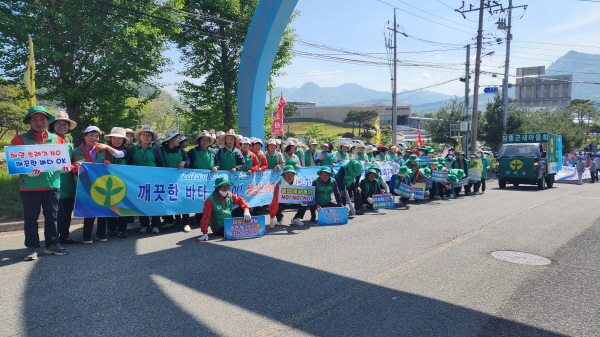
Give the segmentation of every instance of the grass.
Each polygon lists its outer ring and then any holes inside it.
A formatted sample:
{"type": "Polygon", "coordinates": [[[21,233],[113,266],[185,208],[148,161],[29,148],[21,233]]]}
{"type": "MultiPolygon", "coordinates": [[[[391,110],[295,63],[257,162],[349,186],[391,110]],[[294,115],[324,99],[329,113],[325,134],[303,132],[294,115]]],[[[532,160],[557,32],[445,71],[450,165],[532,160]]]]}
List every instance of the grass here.
{"type": "Polygon", "coordinates": [[[10,145],[12,138],[6,137],[2,139],[0,139],[0,152],[4,152],[4,147],[10,145]]]}
{"type": "Polygon", "coordinates": [[[5,165],[0,165],[0,193],[3,197],[2,202],[0,202],[0,221],[21,220],[23,216],[22,204],[20,199],[19,188],[18,175],[9,175],[5,165]]]}
{"type": "MultiPolygon", "coordinates": [[[[324,124],[324,129],[323,133],[342,134],[346,132],[352,132],[352,128],[350,127],[343,126],[343,124],[333,123],[321,120],[315,120],[314,122],[310,121],[295,121],[290,123],[290,131],[294,133],[298,136],[304,135],[306,131],[304,127],[313,125],[316,123],[320,123],[324,124]]],[[[284,131],[287,132],[288,123],[286,122],[284,125],[284,131]]],[[[355,128],[354,134],[357,135],[358,133],[358,128],[355,128]]]]}

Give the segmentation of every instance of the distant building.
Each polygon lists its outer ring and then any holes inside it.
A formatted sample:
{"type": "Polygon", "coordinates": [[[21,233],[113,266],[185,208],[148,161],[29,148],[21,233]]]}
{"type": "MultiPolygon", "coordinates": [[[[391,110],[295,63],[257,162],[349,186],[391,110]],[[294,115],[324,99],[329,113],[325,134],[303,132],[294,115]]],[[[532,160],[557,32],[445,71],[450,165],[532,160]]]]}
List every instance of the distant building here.
{"type": "MultiPolygon", "coordinates": [[[[380,125],[391,125],[392,121],[392,107],[381,103],[377,103],[366,105],[352,105],[330,106],[316,106],[316,103],[308,102],[288,102],[288,104],[293,104],[298,107],[297,112],[290,120],[299,119],[318,119],[341,123],[342,124],[349,110],[374,110],[380,113],[380,125]],[[303,103],[314,104],[312,105],[299,105],[295,103],[303,103]]],[[[397,124],[404,125],[409,125],[408,118],[411,114],[411,107],[410,103],[401,102],[397,104],[397,124]]]]}
{"type": "Polygon", "coordinates": [[[296,106],[297,107],[314,107],[316,106],[316,102],[310,102],[292,101],[287,101],[287,104],[296,106]]]}

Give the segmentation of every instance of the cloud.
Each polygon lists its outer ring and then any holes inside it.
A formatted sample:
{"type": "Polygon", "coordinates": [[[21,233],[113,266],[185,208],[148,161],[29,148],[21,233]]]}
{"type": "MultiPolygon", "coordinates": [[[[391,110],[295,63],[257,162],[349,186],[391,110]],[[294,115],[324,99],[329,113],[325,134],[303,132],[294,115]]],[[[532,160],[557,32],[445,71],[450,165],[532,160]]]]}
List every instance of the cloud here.
{"type": "Polygon", "coordinates": [[[600,22],[600,16],[596,12],[592,12],[587,15],[576,19],[578,20],[572,20],[565,24],[549,28],[540,33],[547,34],[555,34],[564,32],[576,29],[585,26],[598,23],[600,22]]]}

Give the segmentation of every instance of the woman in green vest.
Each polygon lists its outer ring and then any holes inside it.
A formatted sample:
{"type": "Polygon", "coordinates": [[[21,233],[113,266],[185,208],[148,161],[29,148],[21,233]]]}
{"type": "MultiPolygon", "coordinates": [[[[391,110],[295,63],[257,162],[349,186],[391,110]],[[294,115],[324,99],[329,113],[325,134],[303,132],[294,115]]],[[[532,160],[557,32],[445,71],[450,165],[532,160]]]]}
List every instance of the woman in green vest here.
{"type": "MultiPolygon", "coordinates": [[[[110,134],[104,136],[107,141],[108,141],[110,146],[117,150],[123,151],[125,153],[125,157],[121,158],[117,158],[113,155],[109,154],[105,159],[105,165],[112,164],[123,165],[127,165],[128,145],[129,140],[125,129],[118,127],[113,127],[110,134]]],[[[117,236],[121,238],[127,238],[127,228],[129,223],[132,228],[133,224],[133,217],[127,216],[122,216],[118,217],[110,217],[106,218],[108,232],[108,236],[117,236]]]]}
{"type": "Polygon", "coordinates": [[[390,148],[389,156],[391,161],[397,160],[399,155],[400,154],[399,151],[398,147],[395,145],[391,145],[390,148]]]}
{"type": "Polygon", "coordinates": [[[320,159],[319,161],[321,151],[317,150],[318,143],[315,139],[311,139],[309,142],[309,149],[304,152],[304,167],[308,167],[315,166],[319,165],[320,161],[320,159]]]}
{"type": "Polygon", "coordinates": [[[284,154],[283,154],[285,162],[285,166],[291,166],[295,168],[296,169],[302,167],[300,158],[294,153],[295,147],[295,146],[292,142],[288,141],[285,145],[284,149],[284,154]]]}
{"type": "Polygon", "coordinates": [[[371,162],[375,162],[375,157],[373,153],[374,151],[374,147],[371,145],[369,145],[365,147],[365,152],[367,156],[368,161],[371,162]]]}
{"type": "Polygon", "coordinates": [[[479,150],[476,151],[476,159],[477,161],[481,161],[482,170],[481,189],[481,193],[485,195],[486,185],[487,175],[487,171],[490,166],[490,163],[487,157],[485,157],[483,151],[479,149],[479,150]]]}
{"type": "Polygon", "coordinates": [[[362,162],[371,162],[369,159],[368,154],[364,151],[366,150],[366,146],[362,142],[357,145],[356,152],[353,156],[353,158],[362,162]]]}
{"type": "Polygon", "coordinates": [[[245,221],[249,221],[251,218],[249,206],[243,197],[236,196],[229,191],[233,183],[229,182],[227,177],[218,177],[215,182],[215,191],[204,201],[203,217],[201,223],[201,230],[203,234],[197,241],[208,241],[208,227],[210,226],[214,235],[224,236],[224,223],[225,219],[230,218],[243,217],[245,221]],[[238,206],[236,209],[233,209],[234,204],[238,206]]]}
{"type": "Polygon", "coordinates": [[[473,173],[477,171],[482,171],[482,169],[481,162],[476,160],[476,156],[475,154],[471,154],[468,163],[467,161],[467,165],[469,172],[469,183],[470,187],[473,186],[473,194],[479,194],[479,192],[481,185],[481,178],[476,178],[472,176],[473,173]]]}
{"type": "MultiPolygon", "coordinates": [[[[105,160],[109,154],[117,158],[125,158],[125,151],[116,149],[108,145],[99,143],[102,132],[97,126],[88,126],[84,132],[84,140],[81,145],[74,149],[75,171],[78,171],[81,164],[85,162],[90,163],[102,163],[106,166],[105,160]]],[[[93,244],[92,234],[95,217],[84,218],[83,235],[82,242],[86,244],[93,244]]],[[[106,224],[107,218],[98,218],[95,240],[103,242],[107,241],[106,234],[107,228],[106,224]]]]}
{"type": "MultiPolygon", "coordinates": [[[[128,165],[155,167],[165,167],[163,153],[160,147],[156,146],[151,143],[158,139],[158,134],[149,126],[145,126],[135,133],[134,137],[138,142],[137,144],[128,149],[129,154],[127,160],[128,165]]],[[[159,233],[160,221],[160,217],[156,216],[152,216],[152,220],[147,216],[140,216],[139,220],[142,226],[139,232],[143,234],[147,232],[151,224],[153,233],[159,233]]]]}
{"type": "Polygon", "coordinates": [[[319,160],[319,164],[323,166],[332,166],[335,162],[335,156],[333,152],[334,148],[334,144],[330,142],[325,142],[322,147],[323,151],[321,153],[319,160]]]}
{"type": "Polygon", "coordinates": [[[224,142],[224,146],[218,150],[217,155],[220,167],[219,169],[229,171],[233,173],[237,171],[243,171],[245,165],[245,161],[244,157],[241,152],[237,147],[238,138],[232,130],[223,135],[224,142]]]}
{"type": "MultiPolygon", "coordinates": [[[[72,172],[60,173],[60,197],[58,205],[57,221],[59,241],[62,244],[77,244],[81,241],[70,239],[70,227],[75,200],[76,179],[72,172]]],[[[72,143],[65,136],[77,126],[76,122],[70,120],[68,114],[61,110],[56,116],[55,122],[49,124],[48,131],[54,133],[59,137],[63,139],[67,146],[69,153],[69,157],[73,159],[74,153],[74,148],[72,143]]]]}
{"type": "Polygon", "coordinates": [[[316,211],[317,209],[333,207],[343,207],[342,197],[338,186],[335,180],[332,176],[333,174],[331,168],[327,166],[320,169],[317,173],[317,178],[313,181],[312,186],[315,186],[316,196],[315,204],[310,206],[310,211],[311,215],[310,222],[317,222],[316,211]],[[332,192],[335,198],[335,204],[332,200],[332,192]]]}
{"type": "Polygon", "coordinates": [[[335,161],[337,162],[341,162],[346,161],[351,159],[349,152],[351,147],[350,143],[346,142],[342,142],[340,149],[341,150],[336,152],[336,157],[335,161]]]}
{"type": "Polygon", "coordinates": [[[388,154],[389,148],[385,146],[379,146],[377,150],[378,150],[379,153],[375,156],[375,160],[378,161],[390,161],[391,159],[389,153],[388,154]]]}
{"type": "Polygon", "coordinates": [[[274,171],[282,170],[285,165],[285,160],[282,153],[276,150],[277,148],[277,142],[274,138],[267,141],[267,151],[265,152],[266,160],[267,158],[268,169],[272,169],[274,171]]]}
{"type": "Polygon", "coordinates": [[[379,182],[381,181],[378,172],[374,169],[369,169],[366,174],[365,178],[361,180],[360,185],[361,193],[361,204],[367,204],[367,209],[373,209],[373,204],[374,202],[372,198],[373,194],[379,194],[385,192],[385,187],[379,182]]]}
{"type": "MultiPolygon", "coordinates": [[[[185,150],[179,146],[181,133],[177,130],[169,130],[165,135],[165,139],[161,147],[165,163],[165,167],[181,169],[190,166],[190,161],[185,150]]],[[[161,228],[166,229],[174,226],[175,220],[173,215],[163,216],[164,223],[161,228]]],[[[189,219],[189,214],[182,214],[183,222],[187,226],[189,219]]]]}
{"type": "Polygon", "coordinates": [[[206,131],[202,131],[196,139],[197,146],[189,150],[187,153],[190,163],[190,167],[193,169],[199,169],[210,170],[215,173],[219,168],[219,164],[217,154],[217,149],[210,146],[216,143],[216,138],[206,131]]]}

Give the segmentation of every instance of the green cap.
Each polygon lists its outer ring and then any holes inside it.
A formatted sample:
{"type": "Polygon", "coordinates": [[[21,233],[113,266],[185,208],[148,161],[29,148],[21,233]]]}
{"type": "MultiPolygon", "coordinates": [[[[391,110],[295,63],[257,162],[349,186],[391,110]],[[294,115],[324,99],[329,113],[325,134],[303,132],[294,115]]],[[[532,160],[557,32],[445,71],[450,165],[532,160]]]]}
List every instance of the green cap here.
{"type": "Polygon", "coordinates": [[[444,158],[440,157],[437,158],[439,164],[443,164],[444,165],[446,164],[446,160],[444,158]]]}
{"type": "Polygon", "coordinates": [[[331,175],[332,175],[332,171],[330,167],[323,167],[318,171],[317,172],[317,176],[319,176],[321,172],[326,172],[330,174],[331,175]]]}
{"type": "Polygon", "coordinates": [[[457,156],[461,154],[464,155],[466,154],[462,151],[460,151],[454,154],[457,156]]]}
{"type": "Polygon", "coordinates": [[[379,176],[377,171],[373,169],[369,169],[367,172],[367,175],[371,173],[376,175],[376,178],[379,176]]]}
{"type": "Polygon", "coordinates": [[[457,175],[458,179],[460,179],[464,178],[466,175],[462,169],[457,169],[456,172],[456,177],[457,175]]]}
{"type": "Polygon", "coordinates": [[[403,166],[400,167],[397,173],[399,175],[403,175],[408,174],[412,172],[413,171],[408,168],[408,167],[403,165],[403,166]]]}
{"type": "Polygon", "coordinates": [[[431,178],[431,171],[432,171],[429,167],[425,167],[422,171],[420,171],[425,177],[430,178],[431,178]]]}
{"type": "Polygon", "coordinates": [[[440,163],[438,161],[437,158],[432,158],[429,162],[428,164],[430,165],[434,164],[436,165],[440,163]]]}
{"type": "Polygon", "coordinates": [[[294,172],[292,173],[297,174],[297,172],[295,170],[293,166],[289,165],[288,165],[284,167],[282,174],[288,172],[294,172]]]}
{"type": "Polygon", "coordinates": [[[447,180],[452,184],[457,184],[459,179],[455,175],[449,174],[447,180]]]}
{"type": "Polygon", "coordinates": [[[419,160],[417,155],[413,155],[415,154],[411,155],[410,155],[408,159],[406,161],[408,162],[413,161],[417,161],[419,160]]]}
{"type": "Polygon", "coordinates": [[[380,170],[379,166],[377,164],[373,164],[368,168],[371,169],[376,170],[377,172],[377,174],[380,170]]]}
{"type": "Polygon", "coordinates": [[[233,183],[229,182],[228,178],[224,176],[222,177],[218,177],[215,182],[215,189],[225,184],[233,185],[233,183]]]}
{"type": "Polygon", "coordinates": [[[439,164],[436,166],[436,170],[441,171],[445,170],[446,166],[445,168],[445,165],[439,164]]]}
{"type": "Polygon", "coordinates": [[[53,114],[49,113],[47,109],[45,107],[41,106],[33,106],[28,109],[27,113],[23,118],[22,122],[24,123],[22,124],[29,124],[29,119],[32,114],[37,113],[43,113],[48,117],[49,121],[49,123],[53,123],[54,122],[56,118],[53,114]]]}

